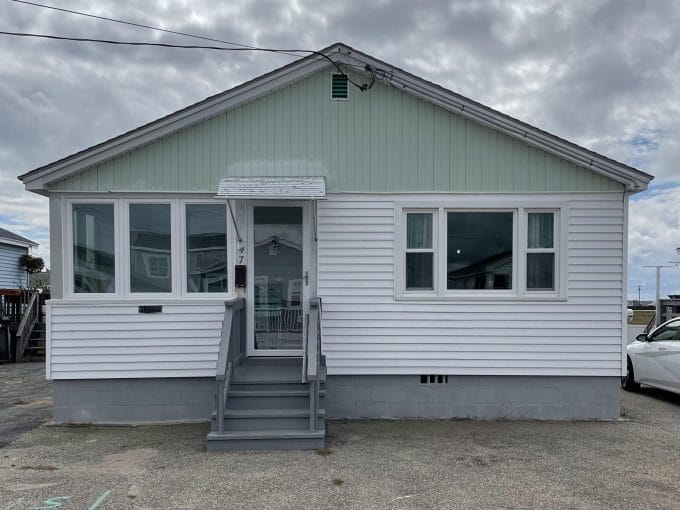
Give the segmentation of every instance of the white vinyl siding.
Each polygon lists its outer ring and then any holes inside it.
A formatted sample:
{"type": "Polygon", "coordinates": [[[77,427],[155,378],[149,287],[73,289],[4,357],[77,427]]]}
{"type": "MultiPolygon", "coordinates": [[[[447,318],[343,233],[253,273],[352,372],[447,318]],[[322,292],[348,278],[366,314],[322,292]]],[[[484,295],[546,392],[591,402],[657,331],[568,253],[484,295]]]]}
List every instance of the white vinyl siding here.
{"type": "MultiPolygon", "coordinates": [[[[621,372],[623,263],[623,201],[620,193],[584,194],[487,195],[489,203],[517,201],[517,205],[545,209],[566,203],[567,223],[566,299],[549,301],[525,296],[494,300],[477,297],[442,300],[395,301],[395,204],[409,199],[409,195],[331,195],[327,201],[318,202],[318,294],[323,300],[323,334],[329,374],[430,374],[619,376],[621,372]]],[[[436,204],[437,199],[456,200],[456,195],[418,195],[419,201],[426,197],[436,204]]]]}
{"type": "Polygon", "coordinates": [[[223,301],[201,302],[194,300],[162,304],[162,314],[145,314],[137,312],[140,304],[161,304],[157,302],[124,303],[91,301],[52,301],[49,305],[49,312],[47,363],[51,379],[90,379],[113,378],[178,377],[214,377],[224,311],[223,301]]]}

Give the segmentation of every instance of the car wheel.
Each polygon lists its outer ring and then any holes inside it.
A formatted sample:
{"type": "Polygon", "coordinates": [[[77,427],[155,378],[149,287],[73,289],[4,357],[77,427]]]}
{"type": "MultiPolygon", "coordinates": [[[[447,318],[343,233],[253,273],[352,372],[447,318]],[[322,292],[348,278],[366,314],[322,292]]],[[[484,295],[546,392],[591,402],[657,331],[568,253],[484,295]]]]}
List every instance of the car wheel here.
{"type": "Polygon", "coordinates": [[[627,371],[626,376],[621,377],[621,385],[624,390],[633,392],[639,390],[641,384],[635,382],[633,365],[630,359],[631,358],[627,358],[627,371]]]}

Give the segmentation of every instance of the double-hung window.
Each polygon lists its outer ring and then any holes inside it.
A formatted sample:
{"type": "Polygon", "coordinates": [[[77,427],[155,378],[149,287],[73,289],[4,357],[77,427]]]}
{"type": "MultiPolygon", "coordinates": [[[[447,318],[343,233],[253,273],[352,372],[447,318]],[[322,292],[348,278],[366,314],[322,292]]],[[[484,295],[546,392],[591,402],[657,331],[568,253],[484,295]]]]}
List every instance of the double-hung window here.
{"type": "Polygon", "coordinates": [[[566,299],[566,270],[563,266],[565,257],[559,255],[565,248],[560,241],[565,235],[565,227],[561,221],[566,205],[550,209],[503,205],[495,208],[447,206],[428,208],[415,205],[397,205],[400,228],[398,264],[396,270],[396,298],[401,299],[547,299],[566,299]]]}
{"type": "Polygon", "coordinates": [[[435,212],[431,211],[408,211],[404,214],[406,218],[405,263],[405,291],[433,291],[435,283],[435,255],[433,231],[435,212]]]}
{"type": "Polygon", "coordinates": [[[553,211],[546,212],[538,211],[527,211],[526,216],[527,220],[526,273],[526,292],[539,291],[556,291],[556,268],[555,215],[553,211]]]}

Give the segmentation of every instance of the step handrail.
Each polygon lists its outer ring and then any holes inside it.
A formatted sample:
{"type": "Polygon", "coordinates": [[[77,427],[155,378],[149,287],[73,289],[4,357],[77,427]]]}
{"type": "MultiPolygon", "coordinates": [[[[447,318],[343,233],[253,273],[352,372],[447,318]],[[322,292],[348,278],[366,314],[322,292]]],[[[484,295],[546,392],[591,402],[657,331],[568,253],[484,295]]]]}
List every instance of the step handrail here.
{"type": "Polygon", "coordinates": [[[310,385],[310,395],[309,404],[310,408],[309,425],[310,432],[315,432],[318,415],[320,391],[321,353],[321,331],[322,303],[321,298],[311,298],[309,304],[309,322],[307,327],[306,350],[305,357],[306,363],[302,363],[306,368],[305,376],[310,385]]]}
{"type": "Polygon", "coordinates": [[[40,317],[39,302],[39,291],[33,291],[26,307],[24,311],[16,333],[17,340],[16,351],[16,360],[18,361],[22,358],[33,330],[40,317]]]}
{"type": "Polygon", "coordinates": [[[216,418],[218,431],[221,435],[224,431],[224,414],[229,388],[233,375],[233,370],[244,358],[246,349],[245,298],[237,298],[226,302],[216,367],[216,418]]]}

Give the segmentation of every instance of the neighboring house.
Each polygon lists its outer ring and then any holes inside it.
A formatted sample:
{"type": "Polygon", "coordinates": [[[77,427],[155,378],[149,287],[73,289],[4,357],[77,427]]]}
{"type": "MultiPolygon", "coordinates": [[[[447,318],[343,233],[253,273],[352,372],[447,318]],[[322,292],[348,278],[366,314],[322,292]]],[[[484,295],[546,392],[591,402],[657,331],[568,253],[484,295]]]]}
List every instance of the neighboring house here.
{"type": "Polygon", "coordinates": [[[50,283],[50,272],[48,268],[47,270],[35,273],[29,275],[29,287],[32,288],[49,289],[50,283]]]}
{"type": "Polygon", "coordinates": [[[0,289],[15,289],[28,286],[28,275],[25,269],[20,262],[21,257],[28,254],[30,248],[36,248],[38,244],[28,239],[18,235],[6,229],[0,228],[0,289]]]}
{"type": "Polygon", "coordinates": [[[312,55],[127,133],[20,176],[28,190],[50,197],[51,268],[47,376],[54,381],[54,421],[115,422],[162,421],[207,418],[214,404],[216,364],[225,300],[246,297],[248,358],[299,358],[310,297],[322,297],[322,342],[327,364],[325,407],[327,417],[439,417],[567,419],[619,417],[619,379],[625,371],[628,197],[647,188],[652,176],[544,132],[346,46],[339,43],[321,51],[359,83],[375,84],[366,91],[357,90],[328,60],[312,55]],[[244,264],[247,278],[234,280],[244,264]]]}

